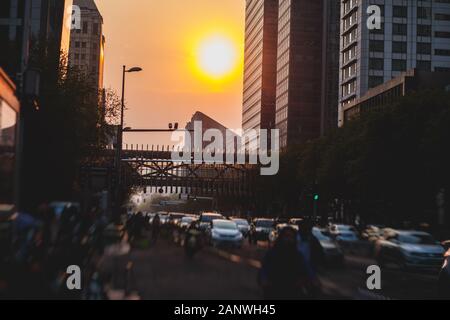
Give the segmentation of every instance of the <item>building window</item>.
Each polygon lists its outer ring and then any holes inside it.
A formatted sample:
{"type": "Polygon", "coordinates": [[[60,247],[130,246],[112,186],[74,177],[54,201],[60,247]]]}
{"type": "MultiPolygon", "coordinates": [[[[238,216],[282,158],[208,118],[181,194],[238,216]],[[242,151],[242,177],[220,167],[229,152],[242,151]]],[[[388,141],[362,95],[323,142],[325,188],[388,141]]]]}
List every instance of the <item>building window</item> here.
{"type": "Polygon", "coordinates": [[[450,72],[450,67],[435,67],[435,72],[450,72]]]}
{"type": "Polygon", "coordinates": [[[87,34],[88,32],[88,22],[83,22],[83,26],[82,31],[83,29],[83,34],[87,34]]]}
{"type": "Polygon", "coordinates": [[[406,71],[406,60],[394,59],[392,61],[392,71],[406,71]]]}
{"type": "Polygon", "coordinates": [[[431,37],[431,26],[429,25],[418,25],[417,28],[417,36],[427,37],[431,37]]]}
{"type": "Polygon", "coordinates": [[[81,60],[85,60],[86,58],[86,54],[81,54],[81,60]]]}
{"type": "Polygon", "coordinates": [[[427,7],[417,7],[417,17],[420,19],[430,19],[431,17],[431,8],[427,7]]]}
{"type": "Polygon", "coordinates": [[[99,25],[98,23],[94,23],[93,25],[93,29],[92,32],[94,35],[98,35],[99,31],[98,28],[99,30],[99,25]]]}
{"type": "Polygon", "coordinates": [[[417,54],[431,54],[431,43],[417,43],[417,49],[416,47],[417,54]]]}
{"type": "Polygon", "coordinates": [[[370,58],[369,61],[369,69],[376,70],[384,70],[384,60],[379,58],[370,58]]]}
{"type": "Polygon", "coordinates": [[[450,32],[442,31],[436,31],[435,33],[435,37],[440,38],[450,38],[450,32]]]}
{"type": "Polygon", "coordinates": [[[450,15],[448,14],[444,14],[439,13],[435,14],[435,16],[436,21],[437,20],[446,21],[450,21],[450,15]]]}
{"type": "Polygon", "coordinates": [[[373,52],[384,52],[384,41],[382,40],[370,40],[369,43],[369,50],[373,52]]]}
{"type": "Polygon", "coordinates": [[[406,6],[393,6],[393,17],[403,18],[407,18],[408,15],[407,8],[406,6]]]}
{"type": "Polygon", "coordinates": [[[80,48],[80,43],[81,42],[77,41],[75,43],[75,48],[80,48]]]}
{"type": "Polygon", "coordinates": [[[369,88],[373,88],[379,85],[383,84],[384,80],[385,79],[381,76],[369,76],[369,84],[368,82],[369,88]]]}
{"type": "Polygon", "coordinates": [[[400,24],[394,23],[393,26],[393,34],[396,35],[407,35],[407,24],[400,24]]]}
{"type": "Polygon", "coordinates": [[[76,53],[75,55],[75,59],[78,60],[80,58],[80,54],[76,53]]]}
{"type": "Polygon", "coordinates": [[[435,49],[435,55],[440,56],[450,56],[450,50],[448,49],[435,49]]]}
{"type": "Polygon", "coordinates": [[[82,42],[82,48],[86,48],[86,42],[82,42]]]}
{"type": "Polygon", "coordinates": [[[396,41],[392,42],[392,52],[395,53],[407,53],[407,43],[405,42],[401,42],[396,41]]]}
{"type": "Polygon", "coordinates": [[[418,59],[416,68],[419,70],[424,71],[431,71],[431,61],[421,61],[419,60],[418,59]]]}

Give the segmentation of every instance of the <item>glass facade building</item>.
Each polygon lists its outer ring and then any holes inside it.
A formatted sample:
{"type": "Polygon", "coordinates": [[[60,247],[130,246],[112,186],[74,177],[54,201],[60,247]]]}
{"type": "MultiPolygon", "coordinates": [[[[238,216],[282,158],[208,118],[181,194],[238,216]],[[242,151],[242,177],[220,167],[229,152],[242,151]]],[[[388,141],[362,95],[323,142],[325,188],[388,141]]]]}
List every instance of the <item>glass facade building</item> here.
{"type": "Polygon", "coordinates": [[[53,44],[52,49],[68,53],[70,40],[71,12],[72,0],[2,0],[0,7],[0,42],[4,48],[0,58],[0,65],[3,66],[8,75],[20,86],[23,74],[28,66],[30,51],[39,41],[53,44]]]}
{"type": "Polygon", "coordinates": [[[324,1],[296,0],[279,0],[278,34],[277,75],[276,110],[276,128],[280,130],[280,147],[284,148],[289,145],[301,143],[320,136],[321,124],[322,66],[323,58],[324,1]]]}
{"type": "Polygon", "coordinates": [[[276,75],[277,41],[278,0],[247,0],[246,5],[245,50],[244,75],[243,110],[243,121],[242,126],[244,130],[257,129],[269,129],[274,128],[275,115],[276,75]]]}

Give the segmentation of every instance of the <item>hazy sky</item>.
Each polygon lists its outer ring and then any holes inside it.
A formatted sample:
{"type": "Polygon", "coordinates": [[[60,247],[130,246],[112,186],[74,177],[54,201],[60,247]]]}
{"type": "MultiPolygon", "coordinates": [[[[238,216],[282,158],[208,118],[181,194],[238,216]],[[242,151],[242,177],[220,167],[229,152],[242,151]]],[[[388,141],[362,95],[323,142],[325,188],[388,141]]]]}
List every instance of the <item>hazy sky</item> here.
{"type": "MultiPolygon", "coordinates": [[[[245,0],[95,0],[104,18],[104,32],[106,39],[105,62],[105,87],[115,88],[120,94],[121,86],[121,71],[122,65],[143,67],[144,72],[127,74],[126,95],[129,110],[125,113],[126,125],[135,128],[167,128],[168,122],[179,122],[183,128],[195,111],[202,111],[232,129],[241,128],[242,85],[242,58],[244,47],[245,0]],[[215,80],[201,73],[197,65],[198,49],[203,40],[216,35],[231,40],[238,53],[238,63],[231,73],[223,79],[215,80]]],[[[127,134],[125,142],[150,144],[162,141],[167,144],[169,136],[127,134]]]]}

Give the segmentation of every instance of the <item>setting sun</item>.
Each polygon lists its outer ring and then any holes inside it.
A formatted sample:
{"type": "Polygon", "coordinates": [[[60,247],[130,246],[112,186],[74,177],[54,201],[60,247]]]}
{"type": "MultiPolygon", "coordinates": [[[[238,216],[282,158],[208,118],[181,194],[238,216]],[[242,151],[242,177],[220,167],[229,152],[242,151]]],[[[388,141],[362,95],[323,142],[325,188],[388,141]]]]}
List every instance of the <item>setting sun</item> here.
{"type": "Polygon", "coordinates": [[[197,62],[200,70],[209,77],[216,79],[222,78],[233,72],[238,63],[238,54],[237,49],[232,41],[223,36],[213,36],[202,41],[198,47],[197,62]]]}

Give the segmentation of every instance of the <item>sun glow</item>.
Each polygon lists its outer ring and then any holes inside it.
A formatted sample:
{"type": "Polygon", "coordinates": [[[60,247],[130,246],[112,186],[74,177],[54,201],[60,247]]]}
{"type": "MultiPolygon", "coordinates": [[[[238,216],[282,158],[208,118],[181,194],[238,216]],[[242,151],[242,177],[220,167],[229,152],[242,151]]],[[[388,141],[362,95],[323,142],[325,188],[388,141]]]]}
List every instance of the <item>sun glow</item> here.
{"type": "Polygon", "coordinates": [[[208,77],[217,80],[222,79],[229,75],[235,70],[238,65],[239,56],[237,48],[231,40],[224,36],[216,35],[203,39],[198,46],[196,57],[199,70],[208,77]]]}

